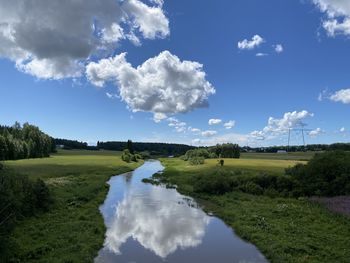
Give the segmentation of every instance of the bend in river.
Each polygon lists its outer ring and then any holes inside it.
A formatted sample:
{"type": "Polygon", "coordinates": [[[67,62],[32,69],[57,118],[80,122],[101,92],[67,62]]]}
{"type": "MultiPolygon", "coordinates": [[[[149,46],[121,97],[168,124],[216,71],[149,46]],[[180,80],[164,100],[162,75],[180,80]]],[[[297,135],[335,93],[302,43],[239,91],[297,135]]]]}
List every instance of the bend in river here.
{"type": "Polygon", "coordinates": [[[95,260],[96,263],[128,262],[145,263],[168,262],[189,262],[252,263],[268,262],[256,247],[242,240],[221,220],[216,217],[207,215],[196,203],[193,199],[180,194],[174,189],[168,189],[162,186],[156,186],[143,183],[141,179],[150,177],[155,173],[160,171],[164,168],[159,161],[147,161],[135,171],[112,177],[109,181],[110,188],[104,203],[100,208],[107,229],[104,244],[95,260]]]}

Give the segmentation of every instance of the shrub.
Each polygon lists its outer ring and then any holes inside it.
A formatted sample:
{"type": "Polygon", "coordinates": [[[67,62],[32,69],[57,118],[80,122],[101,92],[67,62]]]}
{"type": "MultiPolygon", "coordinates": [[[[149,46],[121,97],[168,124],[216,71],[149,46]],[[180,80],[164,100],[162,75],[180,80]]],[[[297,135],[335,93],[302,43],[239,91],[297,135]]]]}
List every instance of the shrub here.
{"type": "Polygon", "coordinates": [[[49,189],[43,180],[39,179],[34,183],[33,188],[33,190],[36,201],[36,207],[41,210],[46,211],[48,211],[49,207],[52,202],[52,201],[49,189]]]}
{"type": "Polygon", "coordinates": [[[286,174],[290,175],[295,181],[295,186],[293,192],[308,196],[315,195],[326,196],[343,195],[350,194],[350,152],[340,151],[332,151],[319,154],[317,154],[305,165],[298,164],[292,168],[286,169],[286,174]]]}
{"type": "Polygon", "coordinates": [[[262,187],[254,182],[248,181],[248,182],[244,184],[241,188],[242,191],[248,193],[256,195],[260,195],[263,194],[264,191],[262,187]]]}
{"type": "Polygon", "coordinates": [[[195,157],[191,157],[189,160],[189,163],[192,165],[199,165],[204,164],[205,158],[200,156],[193,156],[195,157]]]}
{"type": "Polygon", "coordinates": [[[195,192],[201,192],[205,193],[222,195],[224,193],[232,191],[232,185],[231,180],[228,174],[224,172],[219,171],[214,174],[207,174],[199,176],[198,175],[196,179],[193,187],[195,192]]]}

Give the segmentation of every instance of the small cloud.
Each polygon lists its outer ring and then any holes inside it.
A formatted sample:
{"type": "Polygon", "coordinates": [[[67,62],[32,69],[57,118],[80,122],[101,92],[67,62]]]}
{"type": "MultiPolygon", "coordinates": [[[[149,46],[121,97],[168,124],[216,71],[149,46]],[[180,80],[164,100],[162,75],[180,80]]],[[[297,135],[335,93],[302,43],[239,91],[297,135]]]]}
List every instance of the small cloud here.
{"type": "Polygon", "coordinates": [[[318,128],[309,132],[309,136],[314,137],[316,137],[325,132],[320,128],[318,128]]]}
{"type": "Polygon", "coordinates": [[[230,129],[234,127],[235,125],[235,121],[233,120],[231,120],[229,121],[225,123],[224,122],[224,126],[226,129],[230,129]]]}
{"type": "Polygon", "coordinates": [[[344,133],[346,131],[345,127],[342,127],[342,129],[341,127],[339,131],[342,133],[344,133]]]}
{"type": "Polygon", "coordinates": [[[153,118],[154,122],[158,123],[167,118],[167,115],[163,113],[154,113],[154,114],[153,118]]]}
{"type": "Polygon", "coordinates": [[[282,53],[284,50],[283,46],[280,44],[278,44],[274,46],[275,52],[278,53],[282,53]]]}
{"type": "Polygon", "coordinates": [[[106,96],[110,99],[114,99],[119,98],[118,94],[114,94],[112,93],[106,92],[106,96]]]}
{"type": "Polygon", "coordinates": [[[200,134],[204,137],[211,137],[217,134],[217,131],[209,130],[205,131],[204,131],[200,134]]]}
{"type": "Polygon", "coordinates": [[[216,125],[221,123],[223,121],[220,119],[210,119],[208,122],[209,125],[216,125]]]}
{"type": "Polygon", "coordinates": [[[251,50],[258,47],[263,43],[266,41],[262,38],[262,37],[258,35],[254,35],[251,40],[245,39],[242,41],[238,42],[237,47],[238,45],[238,49],[243,50],[251,50]]]}
{"type": "Polygon", "coordinates": [[[257,52],[256,57],[264,57],[269,55],[266,53],[258,53],[257,52]]]}
{"type": "Polygon", "coordinates": [[[340,102],[346,104],[350,104],[350,89],[343,89],[341,90],[334,92],[336,93],[331,94],[329,98],[333,101],[336,102],[340,102]]]}
{"type": "Polygon", "coordinates": [[[197,128],[195,128],[189,127],[188,130],[194,133],[198,133],[202,131],[201,130],[197,128]]]}

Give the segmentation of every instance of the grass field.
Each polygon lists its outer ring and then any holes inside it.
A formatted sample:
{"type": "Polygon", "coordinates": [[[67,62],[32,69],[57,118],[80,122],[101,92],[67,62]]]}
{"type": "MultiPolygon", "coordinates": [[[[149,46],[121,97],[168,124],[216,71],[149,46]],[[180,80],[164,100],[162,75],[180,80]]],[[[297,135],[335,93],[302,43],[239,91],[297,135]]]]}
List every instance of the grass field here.
{"type": "Polygon", "coordinates": [[[62,150],[49,158],[8,161],[4,162],[5,166],[9,167],[19,173],[28,175],[30,179],[41,178],[48,184],[55,201],[50,211],[22,221],[16,227],[11,239],[19,245],[14,252],[19,262],[92,262],[103,242],[105,230],[103,219],[97,208],[103,201],[108,190],[106,183],[110,176],[126,172],[135,168],[143,162],[128,164],[121,161],[119,152],[101,151],[66,151],[62,150]]]}
{"type": "Polygon", "coordinates": [[[247,175],[263,171],[267,173],[278,173],[282,176],[284,168],[293,165],[299,161],[287,160],[255,159],[225,159],[225,167],[219,167],[216,160],[206,160],[204,165],[191,166],[179,159],[161,159],[166,168],[161,177],[167,179],[170,183],[178,186],[178,191],[196,198],[209,211],[221,218],[234,229],[237,234],[256,245],[272,263],[310,263],[331,262],[348,263],[350,258],[350,222],[349,218],[332,213],[319,205],[302,198],[298,199],[288,198],[272,198],[262,195],[257,196],[243,193],[236,191],[221,195],[198,194],[193,191],[193,176],[216,172],[217,169],[245,171],[247,175]]]}

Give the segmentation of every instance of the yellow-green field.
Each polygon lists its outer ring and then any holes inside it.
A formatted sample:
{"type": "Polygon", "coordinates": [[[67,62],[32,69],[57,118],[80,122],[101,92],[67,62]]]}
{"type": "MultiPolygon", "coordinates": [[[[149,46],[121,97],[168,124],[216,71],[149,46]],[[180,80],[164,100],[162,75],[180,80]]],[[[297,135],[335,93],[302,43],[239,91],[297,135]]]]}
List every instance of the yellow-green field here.
{"type": "Polygon", "coordinates": [[[129,171],[142,164],[142,162],[128,164],[122,161],[118,152],[100,151],[66,151],[62,150],[48,158],[19,160],[15,161],[5,161],[4,165],[19,173],[27,175],[32,179],[41,178],[48,184],[55,201],[50,211],[22,221],[16,227],[11,239],[18,246],[14,248],[14,255],[18,262],[92,262],[103,242],[105,230],[103,219],[98,208],[105,198],[108,188],[106,183],[111,176],[129,171]]]}
{"type": "MultiPolygon", "coordinates": [[[[306,161],[289,160],[263,159],[256,159],[251,158],[247,159],[241,158],[243,159],[224,159],[224,166],[222,167],[224,170],[241,169],[261,172],[278,173],[283,173],[285,168],[291,167],[298,163],[306,163],[306,161]]],[[[162,162],[173,167],[175,169],[187,171],[189,172],[214,170],[219,166],[218,159],[206,159],[203,165],[194,166],[177,158],[161,158],[162,162]]]]}
{"type": "Polygon", "coordinates": [[[291,152],[287,153],[241,153],[241,159],[260,159],[279,160],[299,160],[306,161],[311,159],[316,153],[314,152],[291,152]]]}

